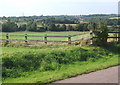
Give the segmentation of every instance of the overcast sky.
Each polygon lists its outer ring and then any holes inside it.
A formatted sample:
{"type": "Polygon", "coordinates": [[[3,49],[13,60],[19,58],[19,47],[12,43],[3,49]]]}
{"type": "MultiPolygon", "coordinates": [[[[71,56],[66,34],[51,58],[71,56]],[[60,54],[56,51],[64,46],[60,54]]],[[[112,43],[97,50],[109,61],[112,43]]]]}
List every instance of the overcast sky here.
{"type": "Polygon", "coordinates": [[[22,16],[24,14],[25,16],[40,15],[75,15],[92,14],[98,14],[96,13],[103,14],[107,14],[116,13],[117,15],[118,11],[118,1],[120,0],[98,0],[100,1],[96,0],[0,0],[0,16],[22,16]]]}

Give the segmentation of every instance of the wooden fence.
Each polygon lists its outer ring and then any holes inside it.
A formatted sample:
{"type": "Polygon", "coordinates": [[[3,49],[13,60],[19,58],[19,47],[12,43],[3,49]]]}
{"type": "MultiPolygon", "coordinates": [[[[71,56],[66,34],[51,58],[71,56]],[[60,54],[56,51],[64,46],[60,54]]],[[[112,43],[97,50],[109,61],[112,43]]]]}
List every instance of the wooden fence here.
{"type": "MultiPolygon", "coordinates": [[[[49,42],[56,42],[65,43],[72,44],[70,43],[82,40],[86,40],[90,39],[90,44],[92,44],[92,40],[95,38],[102,38],[100,37],[95,37],[91,34],[94,34],[91,32],[87,32],[85,33],[77,34],[73,35],[63,36],[55,36],[41,35],[26,35],[28,34],[22,35],[10,35],[8,34],[4,35],[0,35],[1,36],[6,36],[6,39],[0,39],[0,40],[4,40],[8,42],[11,41],[25,41],[23,42],[27,43],[31,41],[40,42],[44,42],[46,44],[49,42]],[[63,38],[61,37],[65,38],[69,38],[68,39],[67,41],[57,41],[53,40],[55,41],[49,40],[48,41],[48,37],[54,37],[61,38],[59,37],[63,38]],[[90,34],[90,37],[84,38],[80,38],[76,40],[72,40],[71,38],[77,36],[85,35],[86,34],[90,34]],[[43,37],[43,40],[31,40],[27,38],[30,37],[43,37]],[[25,38],[23,39],[10,39],[11,36],[22,36],[25,38]]],[[[114,33],[118,35],[115,37],[116,36],[108,37],[106,38],[116,38],[118,42],[120,42],[120,32],[107,32],[110,33],[114,33]]]]}
{"type": "MultiPolygon", "coordinates": [[[[83,38],[77,39],[78,40],[73,40],[70,38],[77,36],[88,34],[91,32],[87,32],[85,33],[77,34],[73,35],[63,36],[55,36],[41,35],[26,35],[28,34],[22,35],[10,35],[8,34],[4,35],[0,35],[1,36],[6,36],[6,39],[0,39],[0,40],[4,40],[8,42],[11,41],[23,41],[27,43],[29,41],[30,42],[31,41],[40,42],[44,42],[46,44],[49,42],[58,42],[72,44],[70,43],[78,41],[83,40],[83,38]],[[52,37],[61,38],[59,37],[63,38],[61,37],[65,38],[69,38],[68,39],[67,41],[57,41],[53,40],[55,41],[49,40],[48,41],[48,37],[52,37]],[[44,40],[31,40],[27,38],[30,37],[43,37],[44,40]],[[10,39],[11,36],[22,36],[25,38],[23,39],[10,39]]],[[[87,39],[92,39],[90,37],[88,38],[84,38],[85,41],[87,39]]]]}
{"type": "MultiPolygon", "coordinates": [[[[106,38],[116,38],[119,43],[120,41],[120,32],[108,32],[110,35],[112,33],[113,35],[113,33],[117,35],[115,36],[109,37],[109,36],[106,38]]],[[[91,34],[93,34],[93,32],[90,32],[91,38],[91,40],[95,38],[103,38],[101,37],[95,37],[91,34]]]]}

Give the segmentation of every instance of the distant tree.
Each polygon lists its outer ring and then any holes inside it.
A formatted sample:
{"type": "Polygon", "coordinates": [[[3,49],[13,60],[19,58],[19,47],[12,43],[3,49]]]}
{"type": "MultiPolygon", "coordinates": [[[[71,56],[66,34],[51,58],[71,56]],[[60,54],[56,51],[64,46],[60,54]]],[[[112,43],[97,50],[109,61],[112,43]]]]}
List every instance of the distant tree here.
{"type": "Polygon", "coordinates": [[[26,30],[29,31],[37,31],[37,24],[34,22],[28,22],[27,27],[26,25],[26,30]]]}
{"type": "Polygon", "coordinates": [[[97,30],[97,23],[93,22],[90,22],[87,28],[91,31],[94,30],[94,31],[97,30]]]}
{"type": "Polygon", "coordinates": [[[2,20],[6,20],[6,17],[4,16],[3,15],[2,20]]]}
{"type": "Polygon", "coordinates": [[[73,27],[70,25],[68,25],[66,29],[66,31],[73,31],[73,27]]]}
{"type": "Polygon", "coordinates": [[[61,26],[58,24],[56,27],[56,31],[60,31],[61,30],[61,26]]]}
{"type": "Polygon", "coordinates": [[[2,24],[2,31],[5,32],[13,32],[18,31],[18,27],[16,23],[15,25],[15,22],[11,22],[10,20],[2,24]]]}
{"type": "Polygon", "coordinates": [[[83,25],[82,24],[78,24],[74,27],[74,31],[83,31],[83,25]]]}
{"type": "Polygon", "coordinates": [[[56,25],[52,23],[53,24],[49,24],[48,27],[49,31],[56,31],[56,25]]]}
{"type": "Polygon", "coordinates": [[[89,31],[88,27],[88,23],[83,23],[83,31],[89,31]]]}
{"type": "Polygon", "coordinates": [[[60,31],[66,31],[66,25],[64,23],[61,27],[60,31]]]}
{"type": "Polygon", "coordinates": [[[26,24],[24,24],[20,25],[21,26],[17,29],[20,31],[25,31],[26,29],[26,24]]]}
{"type": "Polygon", "coordinates": [[[64,19],[52,17],[48,18],[46,18],[42,20],[43,23],[48,24],[48,23],[53,24],[51,23],[58,24],[75,24],[75,21],[70,19],[64,19]]]}

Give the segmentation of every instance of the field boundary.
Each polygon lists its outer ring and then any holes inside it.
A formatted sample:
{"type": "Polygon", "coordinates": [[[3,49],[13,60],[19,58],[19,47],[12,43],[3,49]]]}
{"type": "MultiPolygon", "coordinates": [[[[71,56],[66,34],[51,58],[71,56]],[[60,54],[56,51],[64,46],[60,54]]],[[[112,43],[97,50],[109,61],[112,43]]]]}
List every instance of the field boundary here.
{"type": "MultiPolygon", "coordinates": [[[[40,42],[44,42],[46,44],[49,42],[55,42],[66,43],[71,44],[73,42],[79,41],[84,39],[85,38],[80,38],[76,40],[72,40],[71,38],[77,36],[85,35],[86,34],[90,34],[90,32],[86,32],[86,33],[77,34],[73,35],[61,36],[55,36],[41,35],[26,35],[28,34],[22,35],[10,35],[8,34],[4,35],[0,35],[1,36],[6,36],[6,39],[0,39],[1,40],[9,42],[10,41],[24,41],[26,43],[30,41],[40,42]],[[53,40],[55,41],[51,40],[46,39],[49,37],[55,37],[60,38],[60,37],[64,38],[68,38],[68,40],[66,41],[59,41],[53,40]],[[27,38],[30,37],[43,37],[44,40],[31,40],[27,38]],[[23,39],[12,39],[8,38],[11,36],[22,36],[25,38],[23,39]]],[[[87,38],[85,39],[91,39],[91,37],[87,38]]]]}
{"type": "MultiPolygon", "coordinates": [[[[62,43],[66,43],[71,44],[71,43],[83,40],[90,40],[90,44],[92,44],[92,40],[95,38],[104,38],[102,37],[95,37],[93,36],[93,32],[86,32],[84,33],[72,35],[62,36],[52,36],[48,35],[50,36],[46,35],[26,35],[28,34],[22,35],[10,35],[8,34],[4,35],[0,35],[1,36],[6,36],[6,39],[0,39],[0,41],[7,41],[5,42],[14,41],[24,41],[26,43],[33,41],[34,42],[44,42],[46,44],[49,42],[56,42],[60,43],[58,42],[62,43]],[[54,40],[48,40],[49,37],[54,37],[61,38],[59,37],[66,38],[69,40],[65,41],[60,40],[62,41],[58,40],[60,41],[54,40]],[[86,38],[84,37],[78,38],[80,39],[73,40],[70,38],[77,36],[86,35],[87,34],[91,35],[90,36],[86,38]],[[43,37],[43,40],[32,40],[27,38],[30,37],[43,37]],[[25,38],[23,39],[10,39],[10,36],[22,36],[25,38]]],[[[109,33],[113,33],[117,35],[118,36],[108,37],[106,38],[116,38],[116,39],[119,43],[120,39],[120,32],[107,32],[109,33]]]]}

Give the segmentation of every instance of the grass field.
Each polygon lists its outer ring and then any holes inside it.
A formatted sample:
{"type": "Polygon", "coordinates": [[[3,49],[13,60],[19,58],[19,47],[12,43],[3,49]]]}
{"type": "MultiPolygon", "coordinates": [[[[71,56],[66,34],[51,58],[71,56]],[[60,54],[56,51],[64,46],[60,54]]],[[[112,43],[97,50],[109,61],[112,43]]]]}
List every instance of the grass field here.
{"type": "MultiPolygon", "coordinates": [[[[1,54],[2,60],[2,76],[3,74],[2,82],[5,83],[38,83],[40,84],[45,83],[49,83],[58,80],[67,78],[81,74],[87,73],[98,70],[106,68],[120,64],[118,61],[118,57],[120,56],[120,44],[114,43],[108,43],[108,45],[104,47],[92,46],[84,46],[80,47],[79,45],[73,45],[53,44],[49,44],[45,45],[45,44],[34,45],[30,47],[26,47],[26,43],[20,43],[16,42],[18,43],[10,43],[7,45],[3,45],[2,49],[2,56],[1,54]]],[[[9,34],[16,35],[22,35],[26,34],[31,35],[45,35],[60,36],[64,36],[78,34],[83,33],[81,32],[76,32],[72,31],[74,32],[12,32],[7,34],[11,35],[9,34]]],[[[83,35],[72,37],[72,40],[80,39],[81,38],[90,37],[89,33],[85,35],[83,35]]],[[[48,38],[48,40],[53,40],[58,41],[56,40],[65,41],[69,40],[66,38],[61,38],[51,37],[53,38],[48,38]]],[[[43,40],[43,38],[41,37],[28,37],[28,39],[37,40],[43,40]]],[[[9,39],[25,39],[23,35],[23,37],[11,36],[13,37],[9,37],[9,39]]],[[[7,33],[1,33],[4,35],[7,33]]],[[[5,39],[5,37],[1,37],[4,39],[5,39]]],[[[113,36],[111,33],[110,36],[113,36]]]]}
{"type": "MultiPolygon", "coordinates": [[[[83,33],[84,32],[73,31],[69,32],[10,32],[12,33],[8,32],[9,35],[26,35],[24,34],[31,35],[42,35],[55,36],[65,36],[79,34],[83,33]]],[[[49,37],[46,39],[50,40],[61,41],[68,41],[68,38],[60,37],[49,37]]],[[[86,37],[91,37],[89,36],[91,35],[87,34],[85,35],[84,35],[72,37],[72,40],[75,40],[86,37]]],[[[32,40],[44,40],[44,37],[28,37],[28,41],[29,39],[32,40]]],[[[10,36],[9,39],[25,39],[25,37],[23,36],[10,36]]],[[[1,37],[4,39],[6,39],[6,37],[4,36],[1,37]]],[[[8,33],[3,33],[5,32],[1,33],[4,35],[8,33]]]]}
{"type": "Polygon", "coordinates": [[[113,66],[120,64],[118,61],[118,57],[120,56],[119,52],[120,50],[120,44],[112,43],[111,43],[107,45],[109,46],[104,47],[92,46],[85,46],[81,47],[74,45],[68,46],[70,45],[44,45],[36,47],[2,47],[3,52],[2,57],[3,61],[3,83],[41,83],[39,84],[45,83],[49,83],[58,80],[63,79],[81,74],[87,73],[101,69],[107,68],[113,66]]]}

